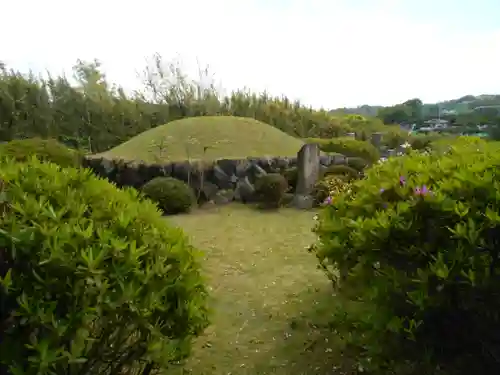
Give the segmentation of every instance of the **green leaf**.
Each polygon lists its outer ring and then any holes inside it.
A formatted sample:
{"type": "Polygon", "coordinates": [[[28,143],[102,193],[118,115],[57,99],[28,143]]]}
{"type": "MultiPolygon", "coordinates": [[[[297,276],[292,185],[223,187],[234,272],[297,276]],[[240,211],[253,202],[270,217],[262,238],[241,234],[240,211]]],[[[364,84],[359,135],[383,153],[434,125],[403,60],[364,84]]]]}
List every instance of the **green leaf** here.
{"type": "Polygon", "coordinates": [[[6,273],[4,277],[0,277],[0,282],[8,293],[9,289],[10,290],[12,283],[12,269],[9,268],[6,273]]]}

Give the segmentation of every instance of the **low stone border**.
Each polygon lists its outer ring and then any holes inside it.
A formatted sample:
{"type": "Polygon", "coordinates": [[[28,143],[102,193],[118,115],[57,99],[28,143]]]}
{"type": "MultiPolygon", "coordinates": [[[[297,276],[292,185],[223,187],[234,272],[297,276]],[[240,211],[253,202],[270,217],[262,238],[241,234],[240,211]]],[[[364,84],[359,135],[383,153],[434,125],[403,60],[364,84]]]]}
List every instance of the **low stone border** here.
{"type": "MultiPolygon", "coordinates": [[[[192,162],[179,162],[167,164],[150,164],[100,158],[86,158],[83,163],[85,167],[90,168],[96,175],[105,178],[121,187],[132,187],[139,188],[155,177],[166,176],[174,177],[187,183],[197,191],[203,193],[204,199],[213,201],[220,204],[235,200],[246,202],[251,201],[255,190],[254,183],[258,177],[268,173],[281,173],[290,168],[297,167],[297,158],[270,158],[249,158],[241,160],[235,160],[223,159],[208,163],[192,162]]],[[[325,169],[332,165],[345,164],[347,160],[343,155],[323,155],[319,157],[320,169],[325,169]]]]}

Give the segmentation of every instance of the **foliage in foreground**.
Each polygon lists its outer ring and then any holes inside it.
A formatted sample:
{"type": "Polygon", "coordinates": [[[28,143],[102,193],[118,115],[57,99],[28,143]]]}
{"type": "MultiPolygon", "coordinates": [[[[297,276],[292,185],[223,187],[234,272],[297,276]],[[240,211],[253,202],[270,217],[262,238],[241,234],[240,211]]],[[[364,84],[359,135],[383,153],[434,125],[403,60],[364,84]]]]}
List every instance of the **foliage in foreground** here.
{"type": "MultiPolygon", "coordinates": [[[[450,151],[454,148],[461,147],[473,148],[474,146],[481,147],[484,145],[485,141],[479,137],[471,136],[459,136],[461,137],[449,138],[439,138],[431,142],[428,146],[430,150],[435,153],[440,154],[446,153],[450,151]]],[[[491,143],[491,145],[495,145],[495,143],[491,143]]]]}
{"type": "Polygon", "coordinates": [[[6,143],[0,144],[0,156],[4,156],[12,158],[18,161],[24,161],[29,160],[32,156],[36,156],[39,160],[51,162],[63,167],[77,167],[81,165],[81,161],[82,155],[78,152],[65,146],[57,141],[52,139],[30,138],[24,139],[13,140],[6,143]]]}
{"type": "Polygon", "coordinates": [[[361,173],[367,167],[369,163],[367,162],[363,159],[359,157],[351,157],[347,158],[347,165],[352,168],[361,173]]]}
{"type": "Polygon", "coordinates": [[[194,192],[191,187],[182,181],[171,177],[156,177],[145,184],[142,188],[142,192],[153,201],[157,203],[158,207],[166,214],[171,215],[189,212],[196,201],[196,198],[194,192]]]}
{"type": "Polygon", "coordinates": [[[134,189],[120,190],[104,180],[96,178],[86,169],[64,168],[32,158],[24,164],[5,159],[0,161],[1,200],[0,227],[0,325],[3,331],[0,346],[0,372],[16,374],[114,374],[129,373],[131,368],[143,373],[167,366],[170,362],[188,355],[192,338],[200,334],[207,324],[206,291],[200,275],[195,252],[180,229],[173,228],[161,216],[154,204],[141,198],[134,189]]]}
{"type": "Polygon", "coordinates": [[[404,372],[461,374],[476,373],[499,373],[500,307],[498,295],[500,288],[500,214],[500,179],[497,172],[500,162],[499,145],[494,143],[459,141],[444,153],[413,153],[409,156],[391,159],[368,170],[366,178],[354,183],[350,192],[338,196],[321,211],[316,231],[319,242],[312,248],[327,273],[335,282],[340,281],[340,293],[354,301],[336,312],[339,332],[344,332],[347,343],[360,350],[361,366],[387,374],[404,372]]]}

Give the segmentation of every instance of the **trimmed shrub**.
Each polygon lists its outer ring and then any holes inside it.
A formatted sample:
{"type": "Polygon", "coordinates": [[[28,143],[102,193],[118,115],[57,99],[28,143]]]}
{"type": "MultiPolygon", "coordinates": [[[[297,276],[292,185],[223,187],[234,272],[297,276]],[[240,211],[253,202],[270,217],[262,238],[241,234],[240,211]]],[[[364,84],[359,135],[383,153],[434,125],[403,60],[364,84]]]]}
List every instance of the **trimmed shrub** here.
{"type": "Polygon", "coordinates": [[[320,212],[316,231],[320,241],[312,248],[328,276],[334,281],[341,280],[339,295],[352,300],[337,311],[337,331],[346,333],[349,345],[359,349],[360,366],[371,371],[400,374],[411,368],[417,373],[437,373],[437,369],[446,374],[498,373],[500,365],[497,359],[500,352],[500,301],[497,297],[500,286],[500,206],[499,145],[482,142],[452,147],[446,154],[413,152],[408,156],[393,158],[368,170],[365,179],[354,182],[349,193],[340,194],[320,212]]]}
{"type": "Polygon", "coordinates": [[[149,198],[158,204],[158,206],[166,215],[172,215],[189,212],[196,201],[196,198],[194,192],[189,185],[180,180],[170,177],[156,177],[145,184],[142,188],[142,192],[149,198]]]}
{"type": "Polygon", "coordinates": [[[290,206],[293,202],[295,195],[292,193],[285,193],[282,199],[281,204],[281,205],[286,206],[290,206]]]}
{"type": "Polygon", "coordinates": [[[161,369],[188,355],[192,338],[200,334],[207,324],[206,291],[200,273],[195,249],[189,244],[181,230],[173,227],[162,217],[155,205],[131,188],[122,190],[102,179],[97,178],[87,169],[64,168],[32,158],[25,163],[0,160],[1,200],[0,229],[0,325],[3,331],[0,346],[0,372],[14,374],[124,374],[133,369],[145,374],[150,370],[161,369]]]}
{"type": "Polygon", "coordinates": [[[339,175],[343,176],[348,180],[352,180],[360,177],[360,173],[356,170],[346,165],[333,165],[329,167],[328,167],[325,173],[325,176],[332,175],[339,175]]]}
{"type": "Polygon", "coordinates": [[[329,118],[326,122],[320,123],[317,122],[314,132],[317,137],[322,138],[330,138],[342,136],[346,135],[348,133],[354,130],[348,125],[344,116],[340,117],[336,116],[329,116],[329,118]]]}
{"type": "Polygon", "coordinates": [[[469,136],[460,136],[456,137],[443,137],[435,140],[429,143],[428,147],[431,151],[440,153],[444,153],[450,151],[452,147],[460,147],[464,146],[467,147],[471,146],[484,144],[485,141],[479,137],[469,136]]]}
{"type": "Polygon", "coordinates": [[[69,148],[55,140],[51,139],[32,138],[28,139],[13,140],[6,143],[0,144],[0,156],[4,156],[13,158],[18,161],[25,161],[29,159],[33,156],[36,156],[39,160],[52,162],[64,167],[77,167],[81,165],[82,155],[77,151],[69,148]]]}
{"type": "Polygon", "coordinates": [[[280,174],[276,173],[271,173],[262,176],[258,178],[255,184],[255,190],[256,196],[258,200],[263,208],[278,208],[282,203],[282,201],[288,188],[288,185],[285,177],[280,174]]]}
{"type": "Polygon", "coordinates": [[[347,165],[352,168],[359,172],[363,172],[364,170],[368,165],[368,164],[364,159],[357,157],[350,157],[348,158],[347,159],[347,165]]]}
{"type": "Polygon", "coordinates": [[[369,137],[372,133],[380,131],[387,131],[388,126],[383,124],[383,123],[380,119],[373,117],[352,114],[344,116],[344,121],[352,128],[355,133],[359,134],[363,133],[369,137]]]}
{"type": "Polygon", "coordinates": [[[406,142],[409,138],[408,131],[404,131],[398,126],[390,125],[385,127],[388,128],[383,133],[382,139],[382,143],[389,149],[394,149],[406,142]]]}
{"type": "Polygon", "coordinates": [[[289,190],[293,192],[296,189],[298,180],[298,171],[297,167],[292,167],[287,169],[286,169],[283,174],[288,184],[289,188],[289,190]]]}
{"type": "Polygon", "coordinates": [[[413,135],[409,137],[408,142],[410,143],[412,150],[422,150],[429,149],[432,142],[442,139],[454,139],[449,136],[445,136],[438,134],[416,134],[418,135],[413,135]]]}
{"type": "Polygon", "coordinates": [[[317,143],[323,152],[332,153],[338,153],[348,157],[359,157],[370,163],[377,162],[380,158],[380,152],[370,142],[357,140],[349,137],[342,137],[340,138],[334,138],[329,140],[323,139],[318,139],[312,138],[307,141],[310,142],[317,143]]]}

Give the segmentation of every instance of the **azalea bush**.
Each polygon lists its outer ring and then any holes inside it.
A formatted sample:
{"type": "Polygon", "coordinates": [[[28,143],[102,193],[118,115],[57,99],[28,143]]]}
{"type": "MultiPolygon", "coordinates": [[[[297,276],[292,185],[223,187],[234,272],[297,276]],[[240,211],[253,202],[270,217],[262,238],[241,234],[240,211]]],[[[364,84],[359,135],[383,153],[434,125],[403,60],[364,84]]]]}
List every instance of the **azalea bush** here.
{"type": "Polygon", "coordinates": [[[436,139],[429,144],[429,149],[434,152],[442,153],[449,152],[452,147],[473,147],[476,145],[481,145],[485,143],[485,141],[479,137],[471,136],[460,136],[452,138],[450,137],[436,139]]]}
{"type": "Polygon", "coordinates": [[[348,301],[334,311],[337,324],[335,328],[352,350],[358,350],[359,367],[381,373],[444,373],[448,374],[497,373],[500,369],[500,297],[500,194],[500,156],[498,144],[476,141],[453,144],[446,153],[417,153],[390,159],[367,170],[365,179],[354,182],[348,192],[332,197],[318,215],[316,231],[319,240],[311,249],[343,298],[348,301]]]}
{"type": "Polygon", "coordinates": [[[353,180],[360,177],[362,175],[357,170],[347,165],[333,165],[329,167],[328,167],[323,175],[328,176],[341,176],[346,180],[353,180]]]}
{"type": "Polygon", "coordinates": [[[131,374],[151,374],[189,355],[192,339],[201,333],[207,324],[206,289],[200,273],[197,250],[190,245],[183,232],[166,221],[153,203],[131,188],[122,190],[84,169],[64,168],[32,158],[23,163],[0,159],[0,374],[50,375],[131,374]]]}
{"type": "Polygon", "coordinates": [[[314,203],[317,207],[322,204],[329,204],[335,197],[344,192],[348,191],[350,184],[349,186],[348,178],[342,175],[327,175],[316,183],[313,189],[312,195],[314,199],[314,203]]]}
{"type": "Polygon", "coordinates": [[[74,149],[71,149],[53,139],[29,138],[27,139],[18,139],[7,142],[0,145],[0,156],[4,156],[13,158],[18,161],[24,161],[29,160],[32,156],[36,156],[40,160],[52,162],[64,167],[77,167],[81,165],[82,154],[74,149]]]}

